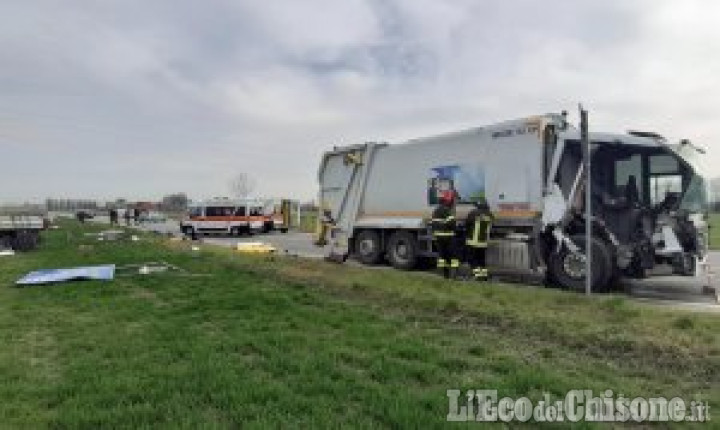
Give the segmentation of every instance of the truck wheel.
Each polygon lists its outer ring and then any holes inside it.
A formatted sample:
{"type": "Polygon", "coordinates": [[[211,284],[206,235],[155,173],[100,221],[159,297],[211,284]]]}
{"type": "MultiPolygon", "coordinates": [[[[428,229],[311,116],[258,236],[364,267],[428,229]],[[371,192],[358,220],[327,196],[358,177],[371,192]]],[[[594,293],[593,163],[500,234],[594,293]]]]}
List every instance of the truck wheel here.
{"type": "Polygon", "coordinates": [[[410,270],[416,267],[418,257],[417,254],[418,246],[415,236],[411,233],[404,231],[397,231],[390,236],[387,247],[387,253],[388,259],[393,267],[402,270],[410,270]]]}
{"type": "Polygon", "coordinates": [[[355,253],[357,254],[358,260],[364,264],[370,265],[379,263],[382,256],[382,250],[380,244],[380,238],[378,233],[373,230],[363,230],[358,235],[355,242],[355,253]]]}
{"type": "MultiPolygon", "coordinates": [[[[555,252],[551,253],[550,264],[553,276],[562,287],[572,290],[579,291],[584,291],[585,287],[585,262],[581,255],[572,254],[565,246],[559,253],[555,252]]],[[[592,287],[593,292],[603,292],[613,271],[612,262],[609,251],[604,243],[597,238],[593,238],[592,243],[592,270],[593,274],[592,287]]],[[[575,236],[571,238],[575,244],[584,252],[586,245],[586,240],[584,236],[575,236]]]]}
{"type": "Polygon", "coordinates": [[[288,233],[288,228],[281,228],[280,230],[282,234],[288,233]]]}

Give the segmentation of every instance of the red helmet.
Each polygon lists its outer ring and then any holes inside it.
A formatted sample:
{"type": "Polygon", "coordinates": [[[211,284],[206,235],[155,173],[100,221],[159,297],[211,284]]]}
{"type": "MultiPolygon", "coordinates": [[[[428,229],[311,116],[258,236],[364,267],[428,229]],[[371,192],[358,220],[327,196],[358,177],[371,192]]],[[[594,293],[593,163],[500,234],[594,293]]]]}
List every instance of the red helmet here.
{"type": "Polygon", "coordinates": [[[447,205],[451,205],[454,203],[456,195],[454,191],[452,190],[446,190],[441,192],[440,199],[440,203],[447,205]]]}

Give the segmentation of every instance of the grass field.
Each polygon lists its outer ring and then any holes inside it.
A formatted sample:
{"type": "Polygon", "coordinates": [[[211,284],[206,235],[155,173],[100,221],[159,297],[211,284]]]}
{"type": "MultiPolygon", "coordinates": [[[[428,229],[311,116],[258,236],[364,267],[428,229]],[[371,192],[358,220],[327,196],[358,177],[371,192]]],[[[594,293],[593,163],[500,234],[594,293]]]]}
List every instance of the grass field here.
{"type": "Polygon", "coordinates": [[[166,242],[147,236],[140,242],[94,242],[91,249],[81,245],[84,230],[72,222],[49,234],[41,251],[0,259],[0,339],[4,347],[0,351],[0,424],[11,427],[97,428],[102,427],[340,427],[442,427],[448,410],[446,389],[496,388],[501,396],[541,398],[544,391],[560,398],[570,389],[612,390],[631,398],[637,395],[698,398],[720,406],[720,321],[716,315],[690,314],[641,306],[619,297],[586,298],[581,295],[537,288],[447,282],[431,274],[366,269],[314,261],[241,255],[211,246],[193,254],[185,242],[166,242]],[[88,281],[18,289],[12,283],[25,272],[41,268],[107,263],[122,264],[164,260],[206,277],[186,277],[168,274],[122,277],[110,282],[88,281]]]}
{"type": "Polygon", "coordinates": [[[711,249],[720,250],[720,213],[711,213],[709,218],[710,228],[710,239],[709,243],[711,249]]]}

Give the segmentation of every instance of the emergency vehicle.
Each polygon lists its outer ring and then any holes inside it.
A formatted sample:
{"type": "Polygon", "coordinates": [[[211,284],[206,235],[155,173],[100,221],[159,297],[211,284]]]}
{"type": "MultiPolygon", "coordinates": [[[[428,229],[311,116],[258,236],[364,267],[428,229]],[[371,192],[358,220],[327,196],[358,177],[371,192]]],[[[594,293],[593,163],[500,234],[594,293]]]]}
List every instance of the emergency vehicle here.
{"type": "Polygon", "coordinates": [[[264,230],[268,219],[265,208],[265,204],[260,200],[255,199],[233,200],[222,198],[190,205],[186,218],[180,222],[181,231],[186,235],[209,233],[215,233],[235,235],[250,234],[264,230]]]}

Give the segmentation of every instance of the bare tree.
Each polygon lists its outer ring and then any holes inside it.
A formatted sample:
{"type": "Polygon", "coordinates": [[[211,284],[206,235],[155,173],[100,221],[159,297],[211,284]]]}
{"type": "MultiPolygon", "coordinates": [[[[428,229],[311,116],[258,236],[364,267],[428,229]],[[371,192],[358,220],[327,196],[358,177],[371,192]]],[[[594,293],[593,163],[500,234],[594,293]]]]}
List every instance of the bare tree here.
{"type": "Polygon", "coordinates": [[[253,178],[246,173],[243,172],[238,174],[231,180],[229,185],[231,194],[235,197],[240,198],[247,198],[255,189],[255,182],[253,178]]]}

